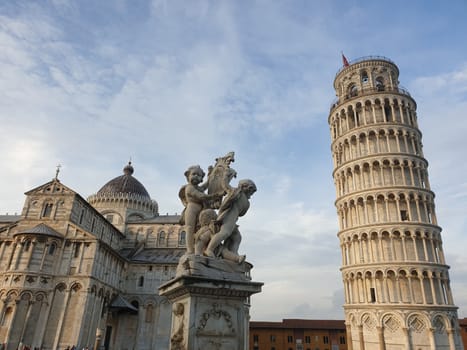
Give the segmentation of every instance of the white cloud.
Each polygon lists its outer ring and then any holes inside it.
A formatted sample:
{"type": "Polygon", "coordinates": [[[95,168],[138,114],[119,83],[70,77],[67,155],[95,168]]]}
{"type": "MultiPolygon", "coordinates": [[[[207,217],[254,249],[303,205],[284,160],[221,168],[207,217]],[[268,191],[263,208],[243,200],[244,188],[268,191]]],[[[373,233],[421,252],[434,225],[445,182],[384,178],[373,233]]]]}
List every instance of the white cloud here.
{"type": "Polygon", "coordinates": [[[448,98],[452,100],[460,96],[465,102],[465,95],[461,95],[467,91],[467,63],[463,63],[465,64],[457,70],[434,76],[426,76],[418,77],[412,84],[417,94],[435,97],[439,99],[448,98]]]}

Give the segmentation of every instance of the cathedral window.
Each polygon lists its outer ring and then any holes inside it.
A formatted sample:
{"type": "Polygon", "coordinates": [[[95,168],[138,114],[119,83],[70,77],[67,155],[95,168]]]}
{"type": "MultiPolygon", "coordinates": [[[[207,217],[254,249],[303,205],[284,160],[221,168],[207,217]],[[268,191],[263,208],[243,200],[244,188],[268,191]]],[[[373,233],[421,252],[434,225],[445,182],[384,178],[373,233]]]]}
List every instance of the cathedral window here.
{"type": "Polygon", "coordinates": [[[140,276],[138,282],[138,287],[143,287],[144,283],[144,276],[140,276]]]}
{"type": "Polygon", "coordinates": [[[187,232],[183,231],[181,233],[180,231],[179,238],[179,244],[180,246],[184,246],[186,243],[186,233],[187,232]]]}
{"type": "Polygon", "coordinates": [[[82,224],[83,223],[84,215],[85,210],[83,209],[81,209],[79,220],[79,224],[82,224]]]}
{"type": "Polygon", "coordinates": [[[163,246],[165,245],[166,235],[164,231],[161,231],[159,234],[158,240],[158,244],[159,246],[163,246]]]}
{"type": "Polygon", "coordinates": [[[52,212],[53,204],[51,203],[46,203],[44,206],[42,214],[42,217],[50,217],[52,212]]]}
{"type": "Polygon", "coordinates": [[[25,252],[29,251],[31,244],[31,239],[30,241],[29,239],[25,241],[24,244],[24,250],[25,252]]]}
{"type": "Polygon", "coordinates": [[[107,298],[105,298],[102,303],[101,314],[101,318],[103,318],[106,312],[107,311],[108,303],[106,299],[107,298]]]}
{"type": "Polygon", "coordinates": [[[2,316],[2,318],[0,324],[2,326],[6,326],[8,325],[12,315],[13,311],[11,307],[7,307],[5,311],[2,316]]]}
{"type": "Polygon", "coordinates": [[[50,255],[54,255],[54,253],[56,249],[56,243],[53,243],[49,245],[48,254],[50,255]]]}
{"type": "Polygon", "coordinates": [[[80,242],[76,242],[75,244],[74,251],[74,257],[77,258],[79,256],[81,247],[81,243],[80,242]]]}
{"type": "Polygon", "coordinates": [[[151,323],[153,319],[153,310],[154,308],[152,304],[151,304],[147,306],[146,311],[146,317],[145,321],[148,323],[151,323]]]}

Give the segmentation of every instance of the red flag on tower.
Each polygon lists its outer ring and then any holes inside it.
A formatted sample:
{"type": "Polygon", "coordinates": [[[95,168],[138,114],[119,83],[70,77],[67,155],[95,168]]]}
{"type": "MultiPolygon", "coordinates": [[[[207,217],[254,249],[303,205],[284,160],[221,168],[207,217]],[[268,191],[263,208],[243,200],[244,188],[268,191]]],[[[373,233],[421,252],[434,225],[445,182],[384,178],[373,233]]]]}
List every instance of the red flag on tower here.
{"type": "Polygon", "coordinates": [[[345,67],[349,66],[349,62],[348,61],[344,55],[342,52],[342,54],[343,66],[345,67]]]}

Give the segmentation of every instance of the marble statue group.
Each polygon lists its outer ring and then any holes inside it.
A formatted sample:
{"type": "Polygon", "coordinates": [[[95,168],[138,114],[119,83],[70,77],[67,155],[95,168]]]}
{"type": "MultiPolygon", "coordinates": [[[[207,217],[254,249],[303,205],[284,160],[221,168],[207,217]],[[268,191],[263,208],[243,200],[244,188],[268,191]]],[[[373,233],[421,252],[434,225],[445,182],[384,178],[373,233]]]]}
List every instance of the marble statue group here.
{"type": "Polygon", "coordinates": [[[234,152],[230,152],[223,157],[216,158],[215,166],[209,166],[207,180],[203,183],[205,173],[199,165],[190,166],[184,173],[188,183],[180,189],[179,196],[185,207],[181,219],[181,224],[185,225],[187,254],[202,255],[213,258],[219,258],[241,263],[245,260],[245,255],[239,255],[238,251],[241,240],[241,236],[237,223],[239,217],[245,215],[250,206],[249,199],[257,189],[254,182],[248,179],[240,180],[237,187],[232,187],[230,181],[237,176],[236,171],[229,166],[234,160],[234,152]]]}

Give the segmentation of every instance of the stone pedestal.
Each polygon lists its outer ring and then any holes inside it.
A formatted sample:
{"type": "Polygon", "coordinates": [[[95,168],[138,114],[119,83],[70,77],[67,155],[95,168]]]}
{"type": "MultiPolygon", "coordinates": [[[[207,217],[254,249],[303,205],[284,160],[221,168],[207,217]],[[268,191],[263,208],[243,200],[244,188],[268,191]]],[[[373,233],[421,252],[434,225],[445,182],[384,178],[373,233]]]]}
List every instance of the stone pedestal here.
{"type": "Polygon", "coordinates": [[[159,294],[168,298],[173,306],[171,341],[170,350],[248,350],[249,319],[249,296],[261,291],[262,283],[251,281],[250,272],[252,265],[246,262],[240,264],[224,260],[192,255],[185,255],[180,259],[176,277],[159,288],[159,294]]]}

